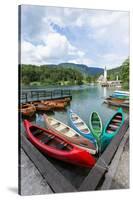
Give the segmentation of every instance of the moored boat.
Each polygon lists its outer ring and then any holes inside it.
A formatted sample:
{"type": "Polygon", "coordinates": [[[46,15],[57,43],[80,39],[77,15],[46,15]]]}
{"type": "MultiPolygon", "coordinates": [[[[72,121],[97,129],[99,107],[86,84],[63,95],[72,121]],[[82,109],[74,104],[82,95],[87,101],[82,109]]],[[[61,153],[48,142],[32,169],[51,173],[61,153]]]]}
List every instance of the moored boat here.
{"type": "Polygon", "coordinates": [[[44,103],[40,101],[37,101],[33,102],[34,105],[35,106],[37,111],[49,111],[53,108],[49,105],[42,104],[44,103]]]}
{"type": "Polygon", "coordinates": [[[95,144],[96,147],[97,145],[97,143],[95,138],[92,134],[89,128],[83,120],[75,113],[71,110],[70,109],[68,113],[69,121],[69,122],[72,128],[75,130],[81,135],[88,139],[95,144]]]}
{"type": "Polygon", "coordinates": [[[124,122],[124,114],[122,108],[119,108],[117,111],[111,118],[107,123],[104,128],[103,131],[101,138],[101,151],[105,151],[104,150],[108,145],[110,142],[119,131],[124,122]]]}
{"type": "Polygon", "coordinates": [[[121,91],[116,90],[115,92],[114,90],[114,94],[122,95],[129,96],[129,91],[123,91],[119,90],[121,91]]]}
{"type": "Polygon", "coordinates": [[[96,162],[94,157],[89,154],[89,152],[86,152],[86,151],[75,146],[71,143],[58,135],[52,131],[45,129],[35,125],[33,125],[29,122],[30,121],[24,120],[24,124],[26,131],[28,137],[32,144],[38,148],[38,149],[44,153],[49,156],[63,161],[66,162],[84,167],[90,168],[94,166],[96,162]]]}
{"type": "Polygon", "coordinates": [[[53,109],[64,109],[67,105],[67,103],[65,102],[61,102],[63,101],[59,102],[61,101],[49,100],[47,101],[42,101],[43,104],[47,106],[49,106],[53,109]]]}
{"type": "Polygon", "coordinates": [[[33,116],[36,110],[36,108],[33,104],[27,103],[26,104],[22,104],[20,108],[20,112],[21,112],[23,116],[29,116],[29,117],[33,116]]]}
{"type": "Polygon", "coordinates": [[[100,137],[102,133],[103,127],[102,121],[98,113],[94,111],[94,112],[91,113],[89,121],[90,129],[92,133],[96,139],[99,145],[99,143],[100,137]]]}
{"type": "Polygon", "coordinates": [[[56,134],[60,135],[68,140],[79,147],[80,148],[81,148],[89,152],[94,155],[95,154],[98,152],[98,148],[97,145],[94,145],[93,142],[90,141],[82,136],[73,129],[67,125],[56,119],[52,117],[50,117],[45,114],[44,115],[44,120],[47,127],[49,129],[55,132],[56,132],[56,134]]]}

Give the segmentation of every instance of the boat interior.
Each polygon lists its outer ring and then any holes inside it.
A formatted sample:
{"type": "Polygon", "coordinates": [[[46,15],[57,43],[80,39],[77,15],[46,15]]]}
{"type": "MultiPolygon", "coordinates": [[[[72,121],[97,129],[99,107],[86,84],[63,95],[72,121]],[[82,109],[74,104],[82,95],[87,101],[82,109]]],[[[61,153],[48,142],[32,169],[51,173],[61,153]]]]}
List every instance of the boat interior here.
{"type": "Polygon", "coordinates": [[[120,127],[122,120],[122,114],[121,113],[117,113],[113,118],[109,124],[107,128],[107,133],[109,133],[110,134],[116,132],[114,131],[118,131],[116,130],[120,127]]]}
{"type": "Polygon", "coordinates": [[[66,136],[71,137],[72,137],[76,135],[79,135],[74,132],[74,130],[73,132],[71,128],[62,123],[61,123],[58,121],[50,118],[49,122],[52,127],[66,136]]]}
{"type": "Polygon", "coordinates": [[[60,138],[56,137],[58,136],[52,135],[52,134],[47,132],[43,130],[38,128],[38,127],[33,126],[29,128],[31,129],[30,130],[33,136],[37,138],[35,139],[37,139],[42,143],[49,146],[59,150],[70,151],[73,147],[69,144],[60,138]]]}
{"type": "Polygon", "coordinates": [[[81,131],[85,133],[89,133],[90,132],[87,126],[79,117],[74,114],[72,114],[72,117],[71,115],[73,122],[74,120],[74,123],[80,130],[81,131]]]}

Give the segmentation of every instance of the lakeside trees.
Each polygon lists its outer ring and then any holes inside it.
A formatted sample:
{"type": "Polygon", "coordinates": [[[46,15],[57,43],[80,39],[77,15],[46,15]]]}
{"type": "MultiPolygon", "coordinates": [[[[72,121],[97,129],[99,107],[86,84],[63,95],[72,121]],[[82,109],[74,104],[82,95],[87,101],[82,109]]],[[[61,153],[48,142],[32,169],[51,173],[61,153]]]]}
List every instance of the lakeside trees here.
{"type": "Polygon", "coordinates": [[[77,84],[79,85],[83,84],[83,78],[84,80],[83,74],[78,71],[79,70],[69,68],[53,67],[29,65],[22,65],[21,68],[21,76],[22,84],[25,85],[33,84],[40,85],[58,84],[59,85],[72,85],[77,84]]]}
{"type": "MultiPolygon", "coordinates": [[[[38,85],[36,86],[45,85],[79,85],[94,82],[96,82],[100,74],[98,73],[94,75],[90,75],[89,73],[83,73],[77,69],[71,68],[71,64],[69,69],[68,65],[67,63],[67,67],[63,67],[55,65],[44,65],[40,66],[32,65],[21,65],[21,81],[22,85],[38,85]]],[[[122,65],[114,69],[108,70],[108,80],[116,80],[116,76],[118,75],[119,76],[119,80],[122,80],[122,84],[125,89],[128,89],[129,87],[129,58],[127,58],[122,64],[122,65]]]]}

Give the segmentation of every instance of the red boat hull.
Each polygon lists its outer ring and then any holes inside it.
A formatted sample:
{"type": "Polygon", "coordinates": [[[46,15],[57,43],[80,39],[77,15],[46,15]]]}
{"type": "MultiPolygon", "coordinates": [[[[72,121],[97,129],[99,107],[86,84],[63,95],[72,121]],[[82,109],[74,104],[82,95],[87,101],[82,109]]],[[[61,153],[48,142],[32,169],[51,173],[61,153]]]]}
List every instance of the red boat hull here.
{"type": "Polygon", "coordinates": [[[84,150],[81,149],[75,146],[71,143],[65,139],[59,136],[55,133],[52,131],[42,128],[38,126],[32,125],[28,120],[24,120],[24,124],[26,131],[28,137],[32,144],[37,147],[40,151],[51,157],[67,162],[77,165],[89,168],[91,168],[95,165],[96,161],[94,157],[89,153],[84,150]],[[55,148],[43,143],[38,139],[34,136],[30,130],[30,127],[35,127],[47,133],[55,136],[72,147],[70,151],[69,152],[57,149],[58,148],[55,148]]]}

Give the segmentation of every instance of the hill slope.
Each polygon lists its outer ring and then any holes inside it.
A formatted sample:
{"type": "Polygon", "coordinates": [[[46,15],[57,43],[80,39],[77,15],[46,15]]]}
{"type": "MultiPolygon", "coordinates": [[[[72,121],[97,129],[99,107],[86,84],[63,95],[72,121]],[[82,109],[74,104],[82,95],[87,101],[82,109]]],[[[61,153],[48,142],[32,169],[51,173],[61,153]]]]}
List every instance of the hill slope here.
{"type": "Polygon", "coordinates": [[[68,68],[75,69],[83,73],[84,74],[92,76],[98,75],[99,73],[99,75],[103,73],[104,70],[102,68],[94,67],[89,67],[86,65],[81,64],[67,63],[60,63],[62,64],[54,65],[44,65],[42,66],[53,67],[57,67],[68,68]]]}

